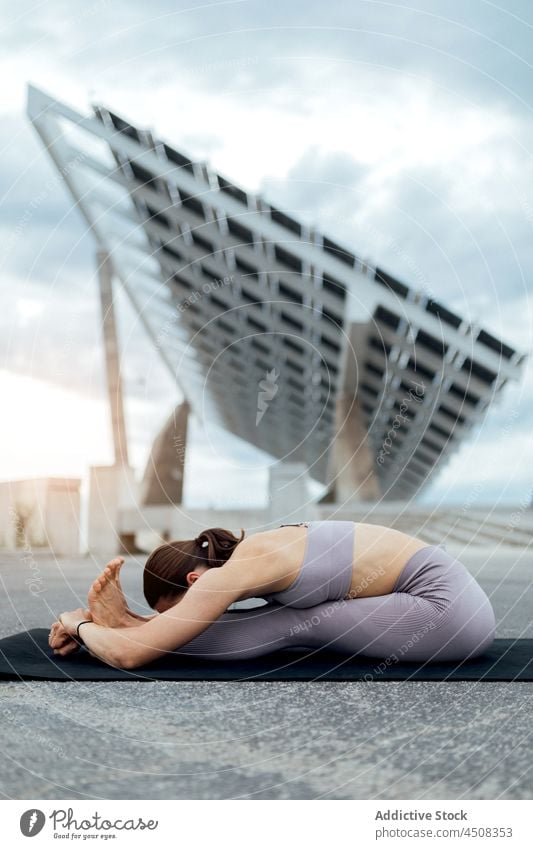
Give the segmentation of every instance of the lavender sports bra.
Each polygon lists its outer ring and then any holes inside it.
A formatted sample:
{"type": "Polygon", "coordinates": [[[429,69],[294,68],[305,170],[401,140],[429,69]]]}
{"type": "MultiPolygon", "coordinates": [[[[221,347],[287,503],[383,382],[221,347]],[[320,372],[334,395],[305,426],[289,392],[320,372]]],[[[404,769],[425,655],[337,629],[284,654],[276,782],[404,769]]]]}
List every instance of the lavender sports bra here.
{"type": "Polygon", "coordinates": [[[312,607],[325,601],[342,599],[346,597],[350,589],[352,578],[355,522],[331,520],[295,523],[308,528],[304,557],[300,572],[291,586],[286,590],[262,596],[267,601],[298,608],[312,607]]]}

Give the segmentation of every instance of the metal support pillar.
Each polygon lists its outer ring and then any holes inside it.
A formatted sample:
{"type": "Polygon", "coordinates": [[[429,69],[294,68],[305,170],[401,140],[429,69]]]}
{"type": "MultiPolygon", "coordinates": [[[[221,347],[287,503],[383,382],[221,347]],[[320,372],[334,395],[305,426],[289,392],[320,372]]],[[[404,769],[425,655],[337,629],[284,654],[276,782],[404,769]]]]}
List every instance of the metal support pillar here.
{"type": "Polygon", "coordinates": [[[114,461],[115,465],[129,466],[128,451],[119,357],[118,341],[113,298],[113,266],[109,253],[100,249],[97,253],[97,263],[101,308],[102,326],[105,355],[108,392],[114,451],[114,461]]]}

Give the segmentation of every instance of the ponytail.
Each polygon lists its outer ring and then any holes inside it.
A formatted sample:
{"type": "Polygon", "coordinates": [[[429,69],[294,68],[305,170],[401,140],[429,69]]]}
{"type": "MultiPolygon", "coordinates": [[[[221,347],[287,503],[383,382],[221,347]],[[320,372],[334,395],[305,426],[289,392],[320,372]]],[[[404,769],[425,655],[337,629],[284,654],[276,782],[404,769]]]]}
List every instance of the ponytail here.
{"type": "Polygon", "coordinates": [[[205,561],[209,568],[216,568],[222,566],[232,554],[236,546],[244,537],[244,530],[241,529],[241,535],[238,539],[232,532],[222,528],[211,528],[205,530],[195,538],[194,542],[200,550],[200,557],[205,561]]]}
{"type": "Polygon", "coordinates": [[[245,532],[241,528],[241,537],[236,537],[231,531],[221,528],[210,528],[201,532],[194,540],[174,541],[161,545],[150,554],[145,564],[143,576],[143,588],[146,601],[153,609],[160,599],[178,595],[188,589],[187,576],[199,566],[210,568],[220,568],[231,556],[236,547],[244,538],[245,532]]]}

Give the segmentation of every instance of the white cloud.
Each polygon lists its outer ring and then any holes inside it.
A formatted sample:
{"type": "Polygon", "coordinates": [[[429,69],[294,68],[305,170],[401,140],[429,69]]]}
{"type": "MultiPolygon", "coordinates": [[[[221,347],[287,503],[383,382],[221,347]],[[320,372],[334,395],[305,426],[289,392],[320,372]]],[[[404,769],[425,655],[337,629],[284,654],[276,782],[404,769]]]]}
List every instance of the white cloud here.
{"type": "Polygon", "coordinates": [[[83,476],[89,463],[109,463],[111,459],[106,405],[103,400],[90,399],[79,393],[69,392],[46,382],[0,370],[0,391],[4,410],[12,411],[10,415],[3,415],[0,419],[0,465],[3,479],[9,479],[44,476],[83,476]]]}

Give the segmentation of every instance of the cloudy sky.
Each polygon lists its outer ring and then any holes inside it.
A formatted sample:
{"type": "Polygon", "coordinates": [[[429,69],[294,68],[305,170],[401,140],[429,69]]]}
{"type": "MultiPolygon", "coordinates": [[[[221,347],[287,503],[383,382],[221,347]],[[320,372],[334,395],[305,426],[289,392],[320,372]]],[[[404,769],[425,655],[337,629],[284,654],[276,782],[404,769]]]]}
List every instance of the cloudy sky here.
{"type": "MultiPolygon", "coordinates": [[[[84,112],[91,102],[102,102],[139,125],[149,126],[195,158],[208,159],[216,169],[313,224],[483,325],[525,352],[532,349],[533,191],[532,65],[533,7],[527,0],[506,0],[505,9],[492,2],[341,0],[237,0],[209,3],[106,0],[1,3],[0,242],[0,479],[49,474],[83,474],[89,463],[107,463],[111,457],[92,242],[25,115],[26,84],[30,81],[84,112]]],[[[499,501],[520,503],[532,491],[533,368],[529,362],[521,384],[510,388],[424,496],[426,502],[499,501]]],[[[127,305],[122,303],[120,328],[129,430],[134,464],[141,471],[150,440],[180,397],[127,305]]],[[[266,473],[264,459],[228,438],[209,449],[199,424],[194,424],[187,500],[237,503],[244,486],[260,502],[266,473]]]]}

